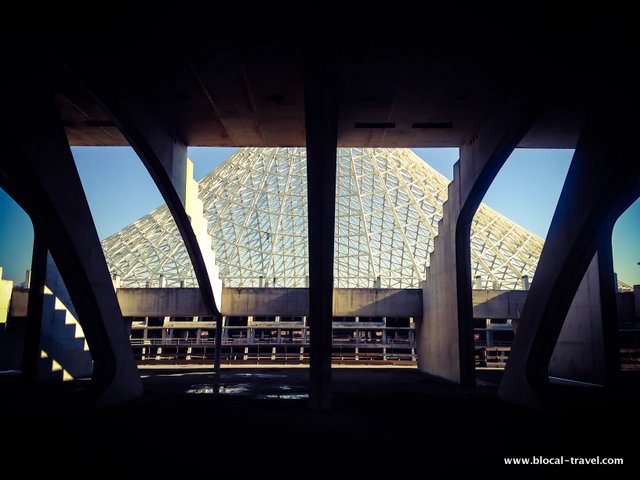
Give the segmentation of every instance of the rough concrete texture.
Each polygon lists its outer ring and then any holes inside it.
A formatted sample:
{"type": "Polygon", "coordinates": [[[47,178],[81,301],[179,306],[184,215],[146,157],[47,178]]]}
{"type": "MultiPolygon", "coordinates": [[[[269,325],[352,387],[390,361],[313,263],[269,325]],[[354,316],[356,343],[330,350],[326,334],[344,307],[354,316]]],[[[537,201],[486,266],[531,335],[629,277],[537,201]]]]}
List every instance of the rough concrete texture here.
{"type": "Polygon", "coordinates": [[[527,296],[527,291],[521,290],[503,291],[505,290],[472,290],[473,315],[475,318],[506,319],[518,319],[527,296]]]}
{"type": "Polygon", "coordinates": [[[0,160],[0,167],[14,197],[26,210],[34,225],[35,236],[46,241],[46,248],[52,253],[63,276],[92,350],[96,366],[93,383],[98,403],[107,404],[130,399],[142,393],[142,387],[93,220],[56,105],[53,93],[43,75],[51,67],[38,51],[32,50],[26,57],[18,56],[10,59],[21,72],[20,80],[4,77],[10,83],[5,87],[13,92],[5,105],[5,113],[13,118],[6,131],[7,160],[0,160]]]}
{"type": "Polygon", "coordinates": [[[119,288],[117,292],[117,296],[123,316],[128,317],[161,316],[207,316],[211,313],[204,304],[200,291],[196,288],[119,288]]]}
{"type": "MultiPolygon", "coordinates": [[[[334,289],[333,316],[360,316],[383,317],[385,316],[416,317],[422,314],[422,291],[418,289],[334,289]]],[[[228,316],[308,316],[308,288],[223,288],[221,314],[228,316]]],[[[121,288],[116,292],[124,316],[208,316],[208,312],[197,289],[191,288],[121,288]]]]}
{"type": "MultiPolygon", "coordinates": [[[[457,190],[459,182],[449,184],[448,200],[443,204],[443,218],[438,225],[438,235],[434,240],[434,251],[431,255],[426,280],[423,285],[423,317],[416,320],[416,329],[417,361],[419,370],[457,383],[461,382],[461,363],[459,345],[458,305],[457,292],[455,234],[457,219],[461,209],[460,196],[457,190]]],[[[460,176],[460,161],[454,165],[454,180],[460,176]]]]}
{"type": "Polygon", "coordinates": [[[93,362],[83,330],[77,319],[77,314],[61,276],[52,258],[48,254],[47,259],[45,286],[45,293],[43,298],[40,349],[47,354],[45,358],[42,354],[38,369],[37,376],[38,380],[51,380],[77,378],[90,378],[93,372],[93,362]]]}
{"type": "Polygon", "coordinates": [[[598,264],[598,254],[592,261],[576,293],[564,323],[549,365],[549,375],[561,378],[604,385],[606,380],[605,357],[603,338],[603,322],[600,298],[600,286],[598,264]]]}
{"type": "Polygon", "coordinates": [[[257,289],[253,288],[224,288],[223,295],[222,311],[224,315],[235,316],[260,315],[305,316],[309,315],[309,302],[308,289],[268,288],[257,289]]]}
{"type": "MultiPolygon", "coordinates": [[[[502,398],[524,405],[540,408],[548,404],[548,372],[553,350],[574,297],[592,260],[599,247],[610,249],[613,223],[638,196],[640,191],[637,179],[640,172],[640,165],[634,159],[635,146],[631,124],[623,123],[612,124],[609,119],[621,114],[615,108],[626,103],[615,101],[606,95],[587,118],[554,214],[532,286],[529,292],[500,388],[502,398]]],[[[611,263],[603,273],[614,270],[611,263]]]]}
{"type": "MultiPolygon", "coordinates": [[[[391,316],[421,317],[423,306],[423,291],[419,289],[334,289],[334,316],[368,316],[372,317],[391,316]]],[[[119,288],[116,293],[123,315],[127,317],[162,316],[209,316],[208,312],[197,289],[190,288],[119,288]]],[[[308,312],[308,298],[306,289],[264,288],[224,288],[222,294],[222,314],[229,316],[272,315],[289,316],[306,316],[308,312]]],[[[527,291],[481,290],[474,290],[472,296],[474,318],[509,319],[518,320],[527,295],[527,291]]],[[[12,297],[10,315],[14,317],[26,317],[28,290],[14,289],[12,297]]],[[[624,304],[627,314],[624,318],[633,316],[633,294],[621,293],[617,295],[624,304]]]]}
{"type": "Polygon", "coordinates": [[[469,235],[473,215],[500,168],[536,118],[544,99],[545,81],[532,78],[504,97],[503,103],[486,120],[478,132],[460,147],[460,160],[454,165],[453,180],[449,185],[447,201],[443,204],[443,217],[439,223],[424,287],[424,316],[417,324],[418,367],[422,371],[455,382],[470,384],[474,382],[473,355],[473,338],[469,235]]]}
{"type": "Polygon", "coordinates": [[[334,290],[333,310],[335,316],[356,317],[354,316],[377,317],[393,316],[398,317],[422,317],[422,291],[418,289],[353,289],[341,288],[334,290]]]}

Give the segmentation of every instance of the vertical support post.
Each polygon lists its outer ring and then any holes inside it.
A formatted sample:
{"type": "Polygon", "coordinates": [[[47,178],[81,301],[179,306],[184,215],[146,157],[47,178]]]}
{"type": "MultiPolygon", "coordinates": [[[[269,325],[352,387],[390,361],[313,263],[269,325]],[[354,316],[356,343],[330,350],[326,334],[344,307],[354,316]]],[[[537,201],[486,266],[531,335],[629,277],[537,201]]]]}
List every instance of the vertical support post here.
{"type": "Polygon", "coordinates": [[[223,318],[220,314],[216,316],[215,347],[215,352],[214,369],[218,379],[220,374],[221,364],[222,332],[223,334],[223,318]]]}
{"type": "MultiPolygon", "coordinates": [[[[549,387],[548,371],[551,358],[575,295],[595,254],[603,244],[604,238],[610,244],[614,221],[640,196],[640,164],[635,160],[634,127],[630,122],[612,123],[610,118],[625,118],[632,113],[631,107],[612,89],[602,88],[603,96],[594,99],[591,111],[587,117],[555,211],[533,282],[523,309],[507,366],[501,381],[498,392],[501,398],[523,405],[540,408],[558,400],[549,387]]],[[[607,305],[605,314],[615,323],[615,313],[609,313],[612,309],[607,305]]],[[[612,267],[605,268],[610,278],[604,282],[612,286],[612,267]]],[[[611,304],[614,300],[603,299],[611,304]]],[[[608,258],[607,251],[601,249],[608,258]]]]}
{"type": "Polygon", "coordinates": [[[613,270],[613,256],[611,239],[612,231],[600,240],[598,252],[598,264],[602,321],[602,334],[604,353],[605,386],[615,385],[618,381],[621,368],[620,359],[620,346],[618,324],[617,293],[618,289],[617,278],[613,270]]]}
{"type": "Polygon", "coordinates": [[[331,407],[331,374],[333,283],[333,259],[335,215],[337,129],[337,100],[334,49],[314,43],[307,46],[305,77],[305,118],[307,158],[309,264],[309,314],[311,332],[310,347],[310,409],[320,411],[328,411],[331,407]]]}
{"type": "Polygon", "coordinates": [[[40,341],[42,321],[44,293],[47,258],[47,247],[42,234],[36,232],[34,239],[32,262],[32,267],[30,272],[29,293],[27,309],[27,320],[24,341],[22,369],[22,377],[25,382],[35,382],[37,378],[37,373],[40,356],[40,341]]]}

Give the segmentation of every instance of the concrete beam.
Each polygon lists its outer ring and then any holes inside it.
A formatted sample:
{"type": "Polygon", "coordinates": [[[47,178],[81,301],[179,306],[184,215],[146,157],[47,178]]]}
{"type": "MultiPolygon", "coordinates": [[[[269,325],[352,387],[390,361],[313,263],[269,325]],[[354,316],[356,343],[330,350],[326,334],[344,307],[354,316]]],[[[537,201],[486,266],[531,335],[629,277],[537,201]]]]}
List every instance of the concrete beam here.
{"type": "Polygon", "coordinates": [[[471,284],[470,228],[473,217],[481,201],[496,175],[506,160],[543,109],[547,98],[544,81],[526,85],[506,96],[506,100],[485,123],[479,131],[465,142],[461,149],[460,160],[454,165],[454,178],[448,189],[448,198],[443,207],[443,218],[439,223],[426,280],[424,284],[424,315],[416,324],[418,367],[421,371],[461,384],[475,384],[471,284]]]}
{"type": "Polygon", "coordinates": [[[94,361],[93,385],[96,389],[98,403],[107,404],[129,399],[142,394],[142,387],[98,237],[58,112],[50,89],[44,80],[49,76],[45,63],[37,52],[14,58],[5,58],[5,62],[21,74],[2,76],[2,89],[11,93],[3,105],[2,130],[5,152],[0,159],[0,184],[28,213],[33,223],[36,235],[46,236],[47,245],[64,279],[89,345],[94,361]]]}
{"type": "Polygon", "coordinates": [[[422,291],[418,289],[359,289],[339,288],[334,290],[333,315],[343,317],[412,317],[416,318],[422,316],[422,291]]]}
{"type": "Polygon", "coordinates": [[[309,316],[309,290],[304,288],[224,288],[223,293],[223,314],[229,316],[309,316]]]}
{"type": "Polygon", "coordinates": [[[519,319],[523,307],[527,296],[528,291],[520,290],[507,291],[501,290],[473,290],[472,294],[473,312],[473,318],[498,319],[511,319],[515,320],[519,319]]]}
{"type": "Polygon", "coordinates": [[[333,303],[333,275],[335,212],[338,99],[337,86],[337,52],[334,47],[323,43],[326,39],[323,30],[318,37],[311,38],[314,32],[309,32],[310,37],[305,52],[305,76],[304,81],[305,123],[307,158],[309,270],[310,344],[310,406],[312,410],[329,410],[331,406],[332,307],[333,303]]]}
{"type": "Polygon", "coordinates": [[[117,292],[117,296],[123,316],[128,317],[172,317],[211,316],[210,310],[204,303],[201,295],[197,288],[119,288],[117,292]]]}
{"type": "MultiPolygon", "coordinates": [[[[334,289],[333,302],[333,316],[346,317],[383,317],[387,316],[416,317],[422,314],[422,291],[418,289],[348,289],[334,289]]],[[[309,300],[308,289],[302,288],[224,288],[222,296],[222,316],[309,316],[309,300]]],[[[209,316],[208,312],[196,288],[122,288],[117,290],[117,295],[123,315],[127,317],[166,316],[209,316]]]]}
{"type": "MultiPolygon", "coordinates": [[[[506,400],[533,407],[543,407],[554,401],[549,388],[548,373],[550,360],[568,311],[584,275],[596,252],[603,245],[610,244],[614,222],[640,196],[640,163],[636,160],[635,134],[633,126],[627,119],[634,118],[634,112],[617,90],[601,88],[607,95],[594,104],[584,127],[555,212],[531,289],[528,295],[507,367],[499,388],[499,395],[506,400]],[[621,123],[612,119],[625,119],[621,123]]],[[[615,322],[614,318],[605,318],[605,322],[615,322]]]]}
{"type": "Polygon", "coordinates": [[[210,315],[217,315],[219,311],[222,283],[218,278],[218,271],[212,258],[211,240],[206,231],[206,221],[203,228],[203,216],[197,197],[197,186],[190,175],[186,143],[168,128],[141,103],[131,87],[131,82],[113,73],[121,70],[104,65],[100,70],[86,70],[81,60],[69,59],[64,68],[66,73],[75,75],[108,113],[145,165],[170,210],[188,253],[205,303],[211,310],[210,315]]]}
{"type": "MultiPolygon", "coordinates": [[[[333,316],[338,317],[419,317],[423,314],[422,289],[357,289],[342,288],[334,290],[333,316]]],[[[176,317],[209,316],[209,312],[196,288],[119,288],[116,293],[123,317],[176,317]]],[[[303,288],[227,288],[222,291],[222,316],[308,316],[308,290],[303,288]]],[[[525,303],[528,291],[519,290],[507,291],[501,290],[472,290],[473,319],[519,319],[525,303]]],[[[29,290],[16,288],[12,292],[9,313],[9,317],[26,317],[29,290]]],[[[633,293],[618,293],[620,319],[631,321],[634,317],[634,302],[633,293]]],[[[571,309],[581,308],[579,303],[572,303],[571,309]]],[[[570,311],[568,315],[580,315],[577,311],[570,311]]]]}

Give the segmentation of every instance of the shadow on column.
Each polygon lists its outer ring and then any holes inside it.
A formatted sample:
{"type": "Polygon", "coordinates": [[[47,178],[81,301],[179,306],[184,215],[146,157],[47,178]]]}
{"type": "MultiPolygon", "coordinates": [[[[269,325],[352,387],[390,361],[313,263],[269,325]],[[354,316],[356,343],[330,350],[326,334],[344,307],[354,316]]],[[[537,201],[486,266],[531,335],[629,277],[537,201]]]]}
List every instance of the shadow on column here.
{"type": "Polygon", "coordinates": [[[24,58],[14,60],[15,66],[22,74],[18,77],[5,76],[3,88],[13,93],[3,108],[3,132],[5,136],[5,154],[0,161],[0,184],[21,205],[31,218],[37,235],[46,236],[47,244],[64,280],[77,312],[94,360],[93,384],[97,402],[104,405],[132,398],[142,393],[142,387],[128,340],[120,311],[95,228],[51,92],[43,80],[47,75],[46,62],[38,63],[38,55],[28,56],[29,64],[24,64],[24,58]]]}
{"type": "MultiPolygon", "coordinates": [[[[640,167],[632,143],[635,134],[628,120],[632,113],[619,106],[626,105],[626,101],[607,98],[593,108],[583,128],[571,166],[557,206],[531,289],[525,304],[509,361],[499,388],[499,394],[504,399],[527,406],[541,408],[555,403],[549,384],[548,371],[551,357],[573,299],[587,269],[600,245],[610,241],[614,222],[640,194],[640,167]],[[612,120],[621,118],[622,122],[612,120]]],[[[605,319],[605,323],[616,320],[605,319]]]]}

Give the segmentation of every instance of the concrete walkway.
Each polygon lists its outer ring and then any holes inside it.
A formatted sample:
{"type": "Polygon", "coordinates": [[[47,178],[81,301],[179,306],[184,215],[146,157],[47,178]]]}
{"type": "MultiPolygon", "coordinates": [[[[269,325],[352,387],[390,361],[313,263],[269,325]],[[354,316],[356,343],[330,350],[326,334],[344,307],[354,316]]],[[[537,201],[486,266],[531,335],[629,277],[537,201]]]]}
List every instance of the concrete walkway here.
{"type": "MultiPolygon", "coordinates": [[[[599,389],[571,389],[584,401],[557,412],[535,412],[499,401],[493,387],[465,388],[431,381],[414,369],[334,369],[334,407],[331,413],[311,413],[307,407],[307,371],[302,369],[249,369],[224,370],[219,383],[211,372],[169,369],[142,372],[146,395],[124,405],[96,410],[84,403],[82,393],[88,382],[76,381],[24,390],[5,378],[0,378],[0,398],[4,435],[2,464],[19,466],[18,453],[29,454],[34,466],[53,471],[90,473],[79,464],[89,466],[94,472],[160,474],[159,479],[176,470],[185,478],[201,472],[214,476],[218,468],[235,471],[240,479],[257,472],[269,477],[307,476],[311,470],[335,475],[348,465],[357,468],[358,477],[375,474],[407,475],[419,469],[427,479],[434,471],[449,471],[469,465],[482,479],[504,468],[504,456],[577,456],[624,457],[625,466],[637,466],[636,441],[640,425],[636,410],[638,390],[624,389],[608,394],[599,389]]],[[[568,402],[574,402],[573,395],[564,395],[568,402]]],[[[518,467],[509,467],[516,476],[518,467]]]]}

